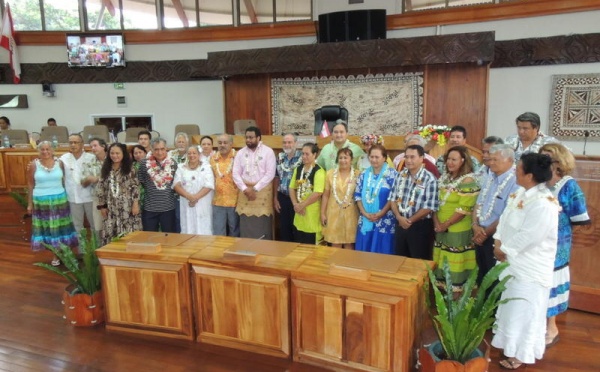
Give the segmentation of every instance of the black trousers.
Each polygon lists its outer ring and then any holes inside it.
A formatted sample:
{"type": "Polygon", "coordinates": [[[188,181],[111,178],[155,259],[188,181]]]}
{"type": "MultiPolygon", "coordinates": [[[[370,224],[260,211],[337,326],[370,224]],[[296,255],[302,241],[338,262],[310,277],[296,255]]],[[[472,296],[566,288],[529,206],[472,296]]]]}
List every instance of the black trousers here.
{"type": "Polygon", "coordinates": [[[396,255],[428,260],[432,259],[433,246],[434,240],[434,232],[432,219],[422,219],[412,224],[408,229],[404,229],[397,224],[396,223],[395,236],[395,251],[396,255]]]}
{"type": "Polygon", "coordinates": [[[494,242],[494,238],[490,236],[480,245],[476,245],[476,261],[479,268],[477,281],[478,285],[481,285],[482,280],[486,273],[490,271],[496,264],[496,260],[494,257],[493,246],[494,242]]]}
{"type": "Polygon", "coordinates": [[[278,191],[277,196],[280,205],[279,232],[279,240],[287,242],[294,242],[294,236],[295,230],[294,223],[295,212],[290,197],[278,191]]]}
{"type": "Polygon", "coordinates": [[[159,231],[160,226],[160,231],[173,233],[177,232],[176,225],[176,213],[175,209],[163,212],[154,212],[143,210],[142,213],[142,223],[144,231],[159,231]]]}

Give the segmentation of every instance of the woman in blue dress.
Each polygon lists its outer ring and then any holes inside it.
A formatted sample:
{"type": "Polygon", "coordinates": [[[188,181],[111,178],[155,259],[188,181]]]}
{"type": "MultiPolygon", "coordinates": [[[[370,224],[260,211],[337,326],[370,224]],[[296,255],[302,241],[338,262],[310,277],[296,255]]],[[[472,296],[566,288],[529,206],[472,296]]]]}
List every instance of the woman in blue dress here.
{"type": "Polygon", "coordinates": [[[556,322],[556,316],[567,310],[568,306],[570,283],[569,265],[572,242],[573,226],[589,224],[591,223],[587,210],[585,196],[576,181],[569,175],[575,167],[575,160],[571,152],[561,144],[554,143],[545,145],[540,149],[540,153],[548,155],[553,159],[553,178],[546,184],[557,199],[562,209],[559,215],[557,250],[554,266],[553,285],[551,289],[547,315],[548,319],[546,338],[546,347],[552,346],[559,340],[556,322]]]}
{"type": "Polygon", "coordinates": [[[369,158],[371,165],[359,176],[354,195],[360,214],[357,231],[355,250],[389,254],[394,254],[395,218],[387,201],[393,185],[397,172],[386,163],[387,155],[386,149],[381,145],[375,144],[369,150],[369,158]]]}

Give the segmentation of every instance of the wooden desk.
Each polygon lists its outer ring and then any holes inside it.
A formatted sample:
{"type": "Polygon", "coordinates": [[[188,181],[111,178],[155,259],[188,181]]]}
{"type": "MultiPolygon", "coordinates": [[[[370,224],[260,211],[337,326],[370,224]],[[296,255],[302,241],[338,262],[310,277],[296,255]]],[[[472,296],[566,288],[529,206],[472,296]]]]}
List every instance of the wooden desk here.
{"type": "MultiPolygon", "coordinates": [[[[331,275],[328,261],[339,249],[319,246],[314,255],[292,273],[293,356],[296,361],[343,370],[378,371],[411,371],[414,364],[415,351],[419,346],[420,333],[426,312],[424,301],[423,284],[426,277],[426,265],[432,262],[399,257],[393,259],[403,259],[396,274],[370,270],[370,276],[367,280],[331,275]]],[[[348,254],[366,254],[352,251],[348,254]]]]}
{"type": "Polygon", "coordinates": [[[194,297],[194,311],[197,324],[197,342],[217,345],[284,358],[291,357],[290,282],[290,273],[301,265],[315,250],[314,246],[297,245],[287,256],[281,257],[258,255],[255,262],[227,262],[223,253],[239,242],[246,243],[249,251],[255,244],[283,244],[276,242],[224,237],[217,237],[214,242],[190,257],[193,273],[194,297]]]}
{"type": "MultiPolygon", "coordinates": [[[[34,159],[38,157],[38,151],[32,148],[26,149],[10,148],[12,149],[0,149],[0,172],[2,173],[0,176],[0,189],[5,189],[5,191],[10,191],[13,189],[22,189],[28,187],[27,180],[27,165],[34,159]]],[[[63,154],[69,152],[69,147],[55,148],[55,156],[59,157],[63,154]]]]}
{"type": "MultiPolygon", "coordinates": [[[[100,260],[102,273],[102,287],[104,291],[107,329],[189,340],[194,340],[194,327],[192,309],[189,257],[203,248],[201,243],[185,246],[180,243],[173,245],[169,245],[169,238],[164,238],[165,234],[150,232],[134,232],[119,240],[96,250],[100,260]],[[126,251],[127,241],[140,240],[150,242],[161,242],[162,249],[161,253],[132,253],[126,251]]],[[[171,234],[186,238],[193,239],[194,235],[171,234]]]]}

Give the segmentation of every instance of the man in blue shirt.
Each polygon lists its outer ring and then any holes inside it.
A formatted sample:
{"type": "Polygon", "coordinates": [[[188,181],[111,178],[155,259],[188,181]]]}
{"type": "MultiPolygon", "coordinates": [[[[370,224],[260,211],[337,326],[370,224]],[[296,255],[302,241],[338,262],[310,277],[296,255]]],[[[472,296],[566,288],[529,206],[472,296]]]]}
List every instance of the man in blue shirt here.
{"type": "Polygon", "coordinates": [[[294,210],[289,193],[289,186],[293,173],[294,169],[302,163],[301,155],[301,151],[296,149],[297,137],[293,134],[284,134],[283,139],[282,152],[278,154],[277,159],[276,174],[274,180],[274,188],[277,192],[274,198],[274,209],[280,214],[279,225],[279,231],[280,233],[279,240],[284,241],[293,242],[294,220],[295,215],[294,210]]]}

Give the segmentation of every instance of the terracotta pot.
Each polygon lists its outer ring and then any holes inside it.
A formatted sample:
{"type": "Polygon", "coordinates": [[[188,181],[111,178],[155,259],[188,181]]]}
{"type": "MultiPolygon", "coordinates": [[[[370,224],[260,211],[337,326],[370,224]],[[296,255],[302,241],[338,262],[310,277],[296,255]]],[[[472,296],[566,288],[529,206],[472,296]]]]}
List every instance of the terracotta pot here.
{"type": "Polygon", "coordinates": [[[63,294],[63,302],[65,315],[63,317],[70,324],[74,326],[93,326],[104,323],[105,319],[104,312],[104,300],[102,291],[98,291],[92,295],[84,294],[79,294],[71,295],[70,292],[74,288],[71,284],[65,290],[63,294]]]}
{"type": "Polygon", "coordinates": [[[485,354],[478,349],[473,354],[473,358],[469,360],[464,364],[451,360],[440,360],[437,355],[442,349],[440,341],[436,341],[426,348],[422,347],[419,351],[419,361],[421,365],[420,370],[424,372],[483,372],[488,371],[490,347],[486,341],[486,350],[485,354]]]}

